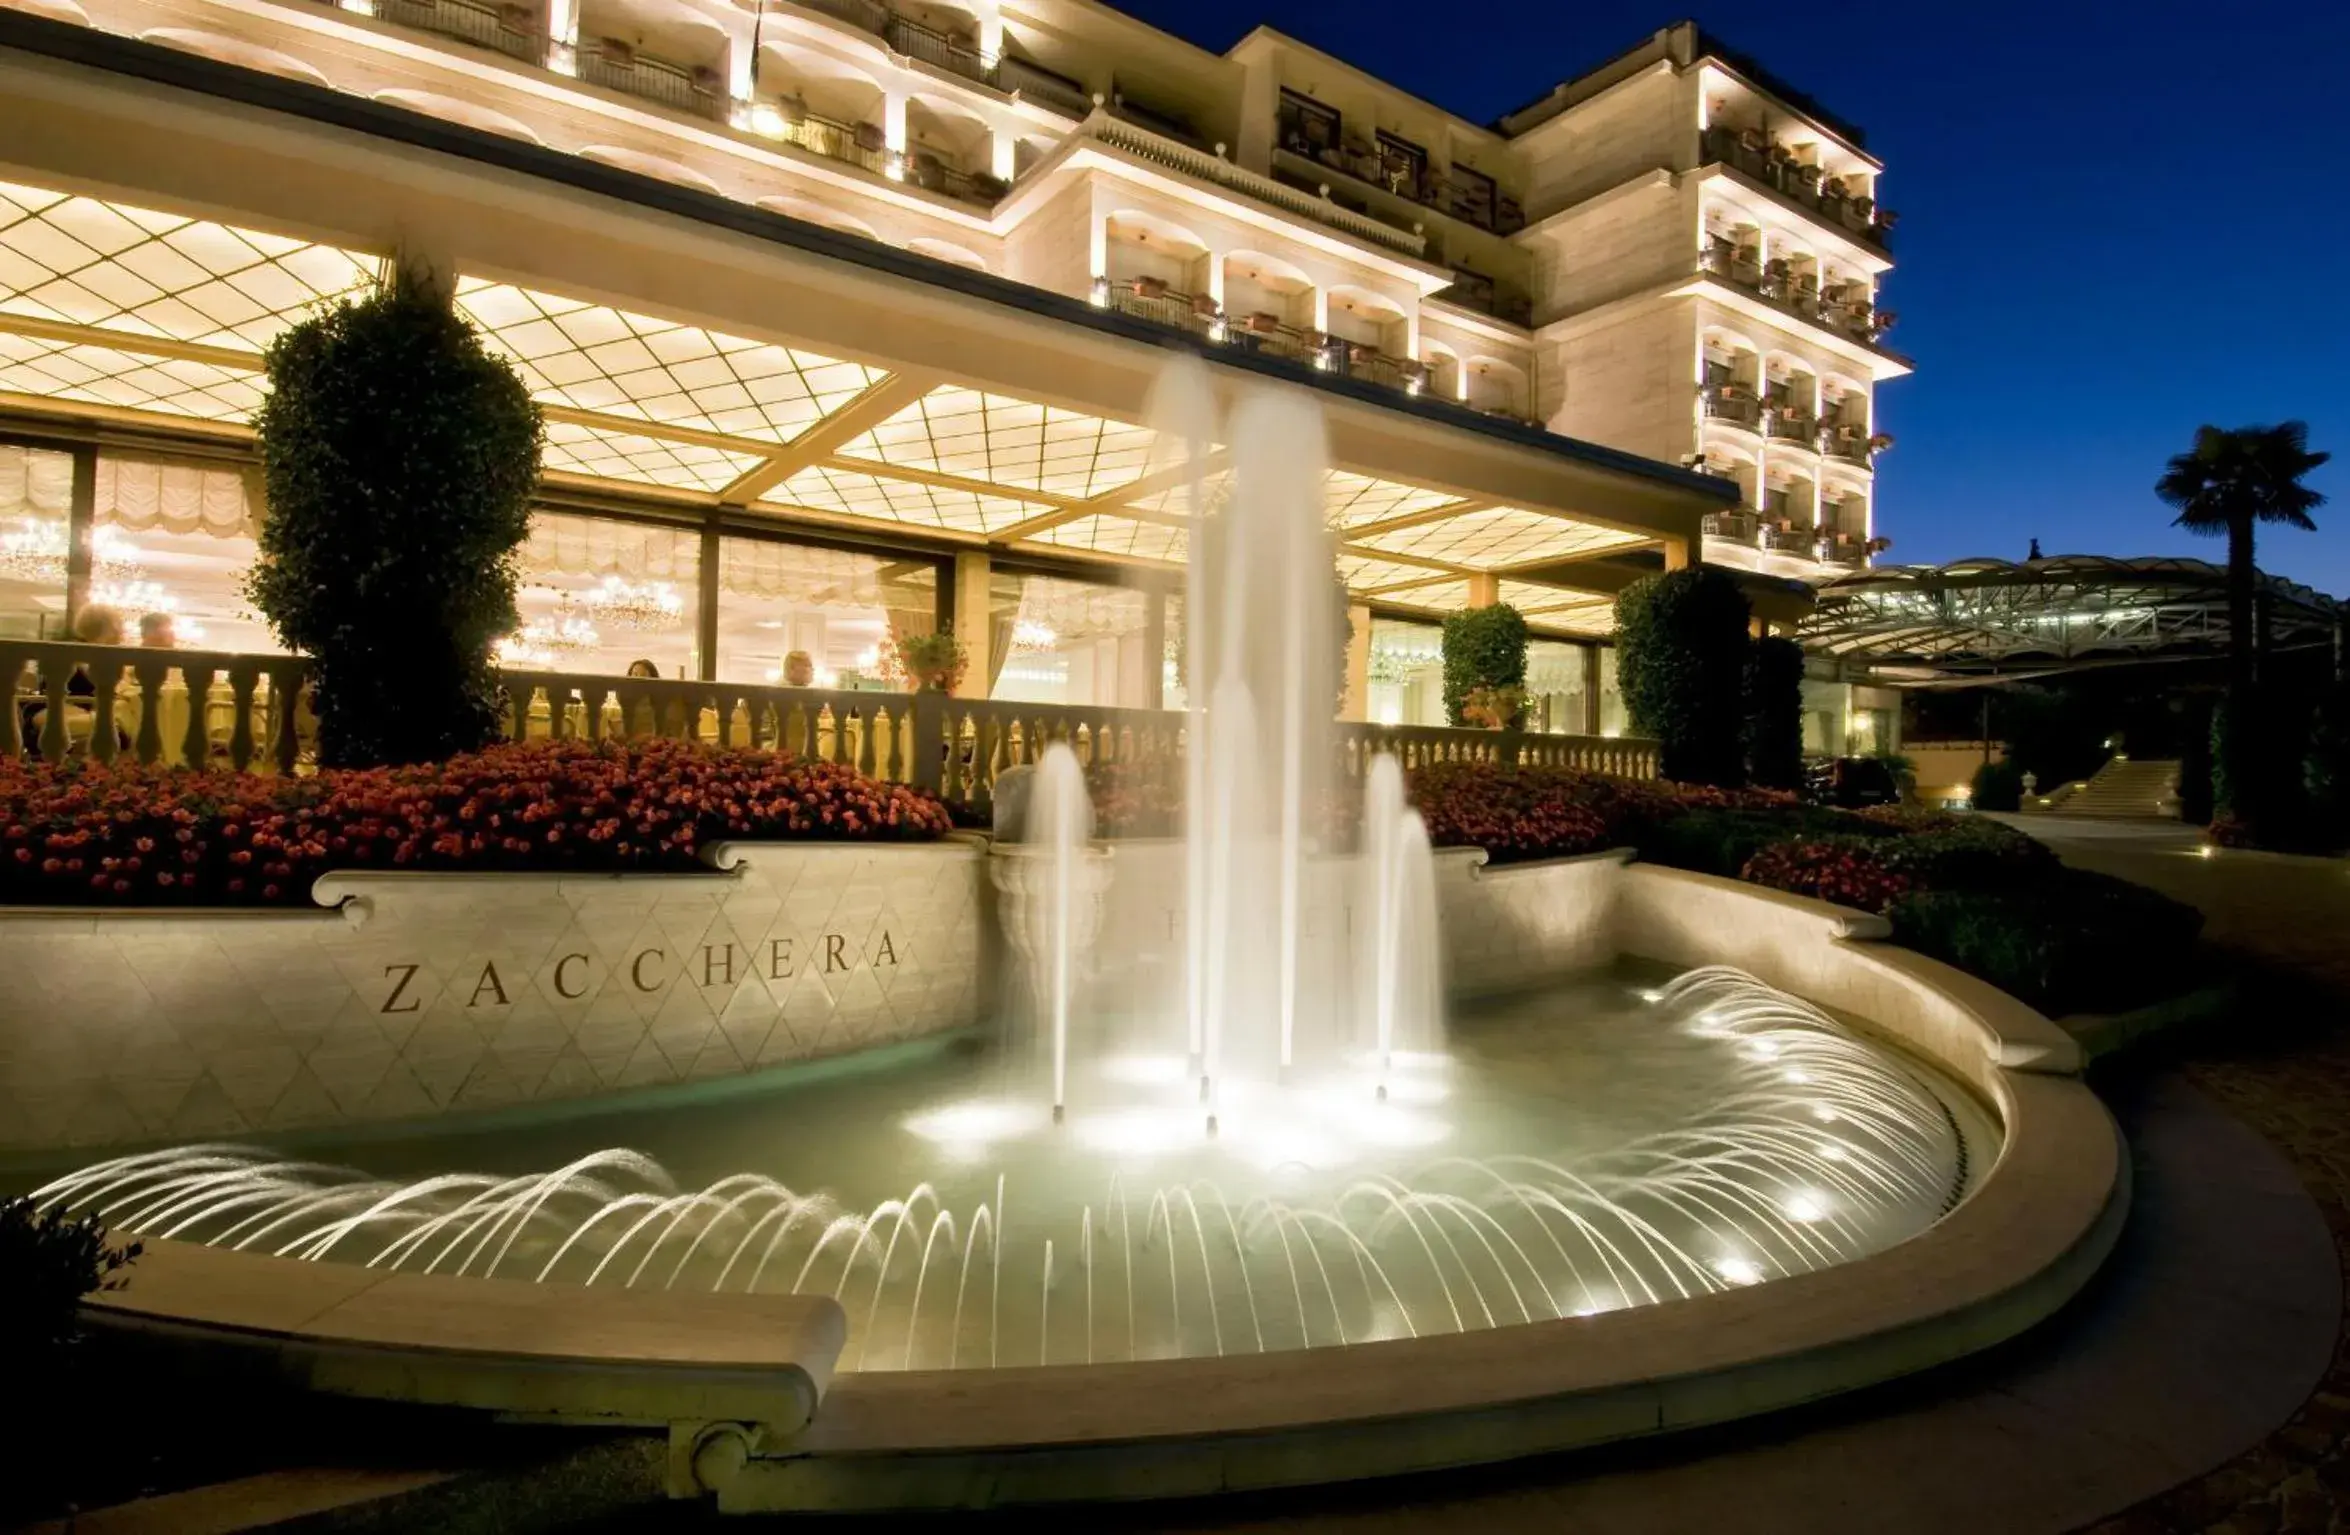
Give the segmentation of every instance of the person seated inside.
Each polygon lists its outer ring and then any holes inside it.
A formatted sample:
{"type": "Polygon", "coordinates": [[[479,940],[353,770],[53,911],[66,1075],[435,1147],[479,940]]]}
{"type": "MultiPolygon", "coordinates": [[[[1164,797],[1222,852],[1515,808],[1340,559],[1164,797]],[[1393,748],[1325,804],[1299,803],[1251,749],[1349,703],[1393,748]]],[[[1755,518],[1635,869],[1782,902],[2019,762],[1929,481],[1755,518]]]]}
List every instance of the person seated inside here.
{"type": "Polygon", "coordinates": [[[163,612],[149,612],[141,615],[138,623],[140,647],[152,649],[177,649],[176,625],[173,615],[163,612]]]}
{"type": "Polygon", "coordinates": [[[662,675],[656,663],[649,659],[640,658],[630,661],[625,674],[629,678],[658,680],[662,675]]]}
{"type": "MultiPolygon", "coordinates": [[[[90,720],[94,721],[96,686],[85,667],[77,664],[66,680],[67,712],[64,718],[67,751],[86,750],[90,720]]],[[[123,646],[126,634],[121,613],[110,607],[92,605],[80,609],[73,622],[70,634],[75,642],[88,645],[123,646]]],[[[47,714],[46,698],[35,698],[20,705],[20,732],[27,751],[37,753],[47,714]]],[[[118,744],[128,747],[130,738],[117,725],[118,744]]]]}

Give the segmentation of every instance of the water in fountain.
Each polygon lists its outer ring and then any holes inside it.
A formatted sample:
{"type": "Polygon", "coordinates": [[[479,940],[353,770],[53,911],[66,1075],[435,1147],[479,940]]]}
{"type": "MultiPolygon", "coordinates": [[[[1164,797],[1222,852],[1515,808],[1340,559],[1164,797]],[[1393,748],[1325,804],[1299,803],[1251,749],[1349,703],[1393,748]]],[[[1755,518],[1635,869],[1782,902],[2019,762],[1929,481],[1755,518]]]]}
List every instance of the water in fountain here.
{"type": "Polygon", "coordinates": [[[366,1140],[359,1155],[430,1175],[379,1178],[239,1147],[196,1147],[105,1162],[41,1191],[137,1231],[291,1256],[559,1282],[827,1291],[850,1310],[849,1368],[945,1368],[1301,1348],[1562,1316],[1689,1296],[1847,1260],[1922,1230],[1964,1189],[1969,1139],[1989,1132],[1965,1101],[1811,1008],[1732,971],[1694,971],[1635,1000],[1615,981],[1558,989],[1480,1019],[1476,1051],[1446,1048],[1428,839],[1391,759],[1367,764],[1359,823],[1346,827],[1331,726],[1341,602],[1324,515],[1322,422],[1302,393],[1250,395],[1218,432],[1203,363],[1173,370],[1152,415],[1189,523],[1187,834],[1178,847],[1092,846],[1083,769],[1064,747],[1039,763],[1024,846],[994,858],[1003,929],[1025,967],[1036,1060],[993,1072],[948,1056],[771,1097],[635,1114],[627,1138],[661,1154],[595,1148],[610,1124],[470,1138],[465,1155],[508,1171],[448,1175],[446,1142],[366,1140]],[[1230,443],[1229,493],[1209,496],[1211,443],[1230,443]]]}

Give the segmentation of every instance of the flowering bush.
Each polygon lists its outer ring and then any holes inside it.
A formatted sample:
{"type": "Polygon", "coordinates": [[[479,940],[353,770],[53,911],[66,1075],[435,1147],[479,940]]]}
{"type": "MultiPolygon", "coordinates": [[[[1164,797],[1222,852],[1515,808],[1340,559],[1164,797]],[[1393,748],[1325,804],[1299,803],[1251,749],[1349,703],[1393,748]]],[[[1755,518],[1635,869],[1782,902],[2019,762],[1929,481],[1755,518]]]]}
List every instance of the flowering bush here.
{"type": "Polygon", "coordinates": [[[1879,914],[1916,888],[1914,878],[1888,856],[1888,840],[1854,836],[1835,836],[1812,840],[1779,842],[1759,849],[1746,864],[1739,877],[1749,882],[1879,914]]]}
{"type": "Polygon", "coordinates": [[[1435,846],[1482,846],[1494,863],[1569,856],[1617,845],[1626,781],[1540,769],[1515,770],[1474,763],[1436,763],[1412,774],[1409,791],[1435,846]]]}
{"type": "Polygon", "coordinates": [[[648,870],[696,868],[699,848],[719,839],[932,840],[950,830],[945,807],[918,791],[865,778],[846,766],[674,741],[594,745],[576,742],[504,744],[430,765],[322,772],[310,778],[274,778],[118,764],[0,761],[0,901],[19,903],[301,904],[314,878],[332,869],[648,870]]]}

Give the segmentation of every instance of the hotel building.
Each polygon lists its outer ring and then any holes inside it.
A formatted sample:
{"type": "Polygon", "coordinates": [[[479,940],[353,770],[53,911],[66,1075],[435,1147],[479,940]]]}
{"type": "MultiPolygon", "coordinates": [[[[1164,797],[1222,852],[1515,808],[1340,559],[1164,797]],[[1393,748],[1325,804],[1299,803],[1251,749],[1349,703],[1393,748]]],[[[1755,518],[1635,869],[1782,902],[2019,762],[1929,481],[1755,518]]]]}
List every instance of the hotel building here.
{"type": "Polygon", "coordinates": [[[1705,559],[1806,579],[1865,562],[1873,546],[1874,386],[1908,367],[1882,344],[1887,214],[1859,134],[1686,25],[1673,28],[1491,127],[1468,122],[1268,29],[1212,54],[1088,0],[885,5],[878,0],[0,0],[0,642],[62,638],[82,607],[174,611],[181,645],[234,654],[274,648],[238,593],[259,511],[249,429],[265,346],[306,312],[404,262],[430,269],[545,407],[548,440],[513,658],[532,669],[607,675],[648,660],[665,676],[745,688],[891,686],[889,637],[951,623],[973,654],[966,690],[1002,701],[1150,709],[1181,701],[1169,613],[1179,612],[1186,534],[1174,476],[1144,423],[1150,386],[1171,348],[1205,355],[1225,403],[1254,387],[1314,390],[1330,423],[1329,515],[1356,618],[1346,710],[1352,717],[1434,724],[1436,620],[1468,606],[1508,600],[1535,625],[1536,724],[1565,735],[1621,730],[1606,639],[1612,593],[1643,572],[1705,559]]]}

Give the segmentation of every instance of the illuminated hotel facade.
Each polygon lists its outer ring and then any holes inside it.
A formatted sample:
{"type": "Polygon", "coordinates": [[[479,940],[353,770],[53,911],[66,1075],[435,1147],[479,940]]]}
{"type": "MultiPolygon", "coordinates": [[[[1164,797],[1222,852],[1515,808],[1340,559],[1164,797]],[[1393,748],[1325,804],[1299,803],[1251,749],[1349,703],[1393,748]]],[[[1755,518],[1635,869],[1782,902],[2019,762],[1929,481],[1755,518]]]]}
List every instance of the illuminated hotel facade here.
{"type": "Polygon", "coordinates": [[[1330,424],[1329,514],[1356,617],[1346,708],[1351,716],[1434,723],[1434,621],[1468,606],[1508,600],[1535,625],[1536,723],[1565,734],[1621,729],[1605,638],[1613,592],[1644,571],[1705,559],[1807,579],[1866,562],[1874,541],[1874,386],[1907,370],[1881,339],[1887,224],[1859,136],[1684,25],[1487,129],[1459,119],[1269,30],[1212,55],[1087,0],[889,8],[870,0],[553,0],[546,6],[403,0],[0,0],[0,638],[60,638],[84,606],[175,609],[183,643],[232,652],[273,648],[237,593],[258,512],[249,428],[267,342],[313,307],[405,261],[432,271],[545,407],[548,439],[515,651],[535,667],[768,684],[886,685],[890,636],[951,623],[973,655],[966,688],[997,698],[1152,709],[1180,701],[1168,617],[1181,603],[1185,534],[1174,476],[1142,421],[1169,349],[1206,355],[1224,401],[1257,387],[1315,390],[1330,424]]]}

